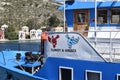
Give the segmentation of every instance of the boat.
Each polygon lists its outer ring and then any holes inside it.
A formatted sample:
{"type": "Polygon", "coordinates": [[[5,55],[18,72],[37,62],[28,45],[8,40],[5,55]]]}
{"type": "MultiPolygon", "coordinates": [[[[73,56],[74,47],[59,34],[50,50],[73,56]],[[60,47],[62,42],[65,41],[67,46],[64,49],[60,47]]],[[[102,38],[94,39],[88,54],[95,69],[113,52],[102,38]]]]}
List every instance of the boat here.
{"type": "MultiPolygon", "coordinates": [[[[83,34],[78,32],[47,32],[43,34],[47,36],[41,41],[42,46],[41,48],[41,52],[27,51],[18,51],[7,49],[0,52],[0,80],[120,80],[120,72],[119,67],[120,69],[120,63],[113,62],[109,61],[103,57],[102,56],[90,43],[86,38],[87,35],[88,37],[88,32],[87,34],[83,34]]],[[[67,2],[71,5],[73,5],[69,3],[70,2],[67,2]]],[[[69,9],[68,12],[70,11],[69,9]]]]}
{"type": "MultiPolygon", "coordinates": [[[[42,78],[35,77],[34,75],[33,75],[36,69],[37,70],[39,67],[40,69],[41,62],[39,60],[38,58],[34,59],[36,58],[34,57],[39,57],[40,54],[39,54],[35,52],[26,51],[22,51],[8,50],[9,49],[2,51],[0,53],[0,80],[41,80],[42,78]],[[36,59],[38,59],[37,61],[36,59]],[[35,60],[36,60],[35,62],[34,60],[35,60]]],[[[42,80],[47,80],[45,79],[44,79],[42,80]]]]}
{"type": "Polygon", "coordinates": [[[0,80],[79,80],[77,79],[84,80],[119,80],[120,78],[120,72],[119,67],[120,69],[120,63],[118,63],[110,62],[103,58],[94,48],[84,36],[79,33],[75,32],[46,32],[47,38],[48,39],[44,40],[44,56],[40,55],[40,52],[39,54],[34,52],[24,51],[17,51],[9,50],[1,51],[0,58],[0,80]],[[35,60],[35,56],[40,56],[38,57],[35,60]],[[40,59],[41,57],[41,61],[40,59]]]}

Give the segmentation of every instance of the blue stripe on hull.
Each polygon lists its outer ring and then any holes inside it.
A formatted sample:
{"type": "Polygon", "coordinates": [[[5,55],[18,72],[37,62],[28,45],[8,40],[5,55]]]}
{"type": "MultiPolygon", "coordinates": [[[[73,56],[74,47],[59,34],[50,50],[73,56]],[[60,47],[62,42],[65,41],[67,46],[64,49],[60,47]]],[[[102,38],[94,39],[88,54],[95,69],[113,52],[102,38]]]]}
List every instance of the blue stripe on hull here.
{"type": "Polygon", "coordinates": [[[59,66],[68,67],[73,68],[73,80],[85,80],[85,71],[87,70],[98,71],[102,72],[102,80],[116,80],[117,78],[117,74],[120,74],[120,69],[119,71],[120,65],[120,64],[116,63],[100,62],[91,61],[77,60],[66,59],[58,58],[48,58],[45,65],[44,64],[44,68],[39,71],[35,75],[42,77],[48,78],[48,80],[59,80],[59,66]]]}

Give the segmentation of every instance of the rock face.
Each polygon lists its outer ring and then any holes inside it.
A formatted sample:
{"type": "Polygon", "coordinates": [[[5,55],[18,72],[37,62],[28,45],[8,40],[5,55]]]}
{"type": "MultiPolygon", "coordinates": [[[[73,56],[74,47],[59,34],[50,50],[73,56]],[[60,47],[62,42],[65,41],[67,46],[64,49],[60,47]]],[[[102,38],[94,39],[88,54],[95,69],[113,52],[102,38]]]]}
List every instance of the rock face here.
{"type": "Polygon", "coordinates": [[[35,28],[42,26],[43,26],[44,23],[45,25],[45,20],[46,22],[49,17],[50,19],[50,16],[55,15],[59,18],[62,23],[63,19],[63,12],[58,10],[57,11],[58,5],[55,4],[53,0],[48,0],[50,1],[46,0],[0,0],[0,27],[3,24],[8,24],[10,26],[19,27],[19,28],[25,25],[29,25],[28,24],[34,27],[35,28]]]}

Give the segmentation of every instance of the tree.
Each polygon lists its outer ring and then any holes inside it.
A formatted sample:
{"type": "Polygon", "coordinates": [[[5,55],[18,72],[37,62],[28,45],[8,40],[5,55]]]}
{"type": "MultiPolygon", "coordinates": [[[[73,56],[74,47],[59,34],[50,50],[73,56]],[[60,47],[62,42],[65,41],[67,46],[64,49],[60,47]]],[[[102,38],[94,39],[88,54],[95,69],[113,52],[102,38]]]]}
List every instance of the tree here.
{"type": "Polygon", "coordinates": [[[5,29],[5,38],[9,39],[10,40],[14,40],[18,39],[18,35],[15,31],[15,28],[13,27],[9,27],[5,29]]]}
{"type": "Polygon", "coordinates": [[[56,15],[51,16],[48,20],[48,25],[51,27],[56,27],[60,24],[60,20],[58,19],[56,15]]]}
{"type": "Polygon", "coordinates": [[[33,18],[35,19],[28,19],[27,23],[26,21],[26,26],[28,26],[30,30],[33,29],[39,29],[40,28],[40,24],[39,24],[37,19],[33,18]]]}

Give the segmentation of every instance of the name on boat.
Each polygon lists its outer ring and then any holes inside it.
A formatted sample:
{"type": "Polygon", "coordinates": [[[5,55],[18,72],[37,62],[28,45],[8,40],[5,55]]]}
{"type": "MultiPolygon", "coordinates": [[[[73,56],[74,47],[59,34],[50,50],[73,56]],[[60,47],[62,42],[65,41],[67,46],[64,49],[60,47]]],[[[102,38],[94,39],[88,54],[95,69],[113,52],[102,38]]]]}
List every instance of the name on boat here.
{"type": "Polygon", "coordinates": [[[52,47],[51,51],[54,52],[76,52],[76,49],[53,49],[52,47]]]}

